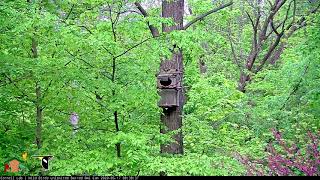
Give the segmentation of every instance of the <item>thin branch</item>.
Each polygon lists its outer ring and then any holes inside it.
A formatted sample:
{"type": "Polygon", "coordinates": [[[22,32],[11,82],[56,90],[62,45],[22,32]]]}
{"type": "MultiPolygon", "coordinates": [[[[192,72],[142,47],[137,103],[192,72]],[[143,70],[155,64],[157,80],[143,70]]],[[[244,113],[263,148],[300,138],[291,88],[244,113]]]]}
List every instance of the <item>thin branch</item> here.
{"type": "Polygon", "coordinates": [[[141,15],[143,15],[141,12],[133,10],[125,10],[118,13],[121,13],[119,14],[131,13],[135,13],[141,15]]]}
{"type": "Polygon", "coordinates": [[[275,49],[279,44],[281,39],[284,34],[284,32],[281,32],[277,37],[275,42],[271,45],[268,51],[265,55],[261,62],[259,67],[256,69],[255,73],[259,72],[262,69],[266,62],[272,54],[275,49]]]}
{"type": "Polygon", "coordinates": [[[227,35],[230,43],[231,49],[231,50],[235,64],[239,67],[240,70],[241,68],[241,66],[238,60],[235,50],[233,43],[230,24],[229,22],[228,27],[228,32],[227,30],[228,34],[227,35]]]}
{"type": "MultiPolygon", "coordinates": [[[[273,28],[271,28],[270,32],[268,34],[267,33],[265,37],[267,38],[265,39],[268,39],[274,31],[273,32],[273,28]]],[[[276,29],[277,29],[281,26],[282,26],[284,22],[282,20],[282,22],[275,26],[273,27],[276,29]]]]}
{"type": "Polygon", "coordinates": [[[291,25],[294,24],[296,17],[297,4],[296,0],[293,0],[294,4],[293,11],[293,18],[291,24],[291,25]]]}
{"type": "Polygon", "coordinates": [[[64,21],[66,21],[69,17],[71,14],[75,5],[76,4],[73,4],[66,17],[64,21]]]}
{"type": "Polygon", "coordinates": [[[131,47],[122,53],[114,57],[116,59],[124,55],[135,48],[146,42],[152,38],[148,38],[135,45],[131,47]]]}
{"type": "Polygon", "coordinates": [[[232,5],[233,5],[233,1],[232,1],[228,3],[220,6],[220,7],[214,9],[207,12],[208,13],[201,14],[201,15],[197,17],[193,20],[186,24],[182,29],[185,30],[187,29],[192,25],[200,20],[204,19],[206,17],[211,14],[221,10],[232,5]]]}
{"type": "Polygon", "coordinates": [[[28,100],[31,102],[35,103],[35,101],[30,98],[24,91],[20,89],[17,85],[8,75],[4,73],[4,76],[8,79],[11,84],[13,84],[16,89],[21,93],[23,97],[27,97],[27,101],[28,100]]]}
{"type": "MultiPolygon", "coordinates": [[[[304,16],[300,18],[297,22],[297,23],[291,23],[291,24],[287,26],[286,30],[290,30],[286,36],[287,36],[288,39],[295,31],[296,31],[306,26],[307,25],[306,21],[306,16],[308,16],[312,14],[317,12],[320,8],[320,2],[317,7],[314,9],[310,11],[304,16]]],[[[294,3],[294,17],[295,19],[296,9],[296,3],[294,3]]],[[[294,20],[292,21],[294,22],[294,20]]]]}
{"type": "Polygon", "coordinates": [[[255,23],[254,23],[252,18],[248,12],[246,10],[245,12],[247,15],[250,21],[253,28],[255,28],[255,23]]]}
{"type": "Polygon", "coordinates": [[[78,27],[84,28],[86,30],[91,34],[93,34],[93,32],[87,27],[83,25],[78,25],[78,27]]]}
{"type": "Polygon", "coordinates": [[[311,11],[312,14],[317,12],[320,8],[320,2],[317,7],[311,11]]]}
{"type": "Polygon", "coordinates": [[[271,9],[273,7],[272,2],[269,0],[266,1],[269,3],[271,9]]]}
{"type": "Polygon", "coordinates": [[[294,86],[292,90],[285,101],[285,102],[280,109],[281,110],[283,110],[287,104],[291,96],[297,92],[300,87],[300,86],[303,81],[305,74],[307,74],[309,66],[309,63],[304,69],[304,71],[302,75],[299,77],[301,77],[298,83],[294,86]]]}
{"type": "Polygon", "coordinates": [[[277,28],[275,28],[273,20],[271,20],[271,25],[272,29],[276,34],[278,37],[280,34],[277,30],[277,28]]]}
{"type": "MultiPolygon", "coordinates": [[[[147,24],[151,32],[151,33],[154,38],[159,36],[159,31],[155,26],[151,25],[149,21],[148,20],[147,24]]],[[[147,18],[149,16],[145,9],[143,8],[139,2],[136,2],[134,3],[135,5],[144,17],[147,18]]]]}
{"type": "Polygon", "coordinates": [[[112,80],[112,75],[111,74],[107,74],[107,72],[100,72],[100,74],[104,76],[106,78],[110,80],[112,80]]]}
{"type": "Polygon", "coordinates": [[[48,92],[48,91],[52,84],[53,80],[50,80],[50,81],[45,90],[42,97],[45,98],[48,92]]]}
{"type": "Polygon", "coordinates": [[[117,37],[115,25],[116,25],[117,18],[116,16],[116,20],[113,20],[112,15],[112,9],[109,3],[107,3],[109,10],[109,15],[111,23],[112,32],[113,34],[114,42],[117,42],[117,37]]]}
{"type": "MultiPolygon", "coordinates": [[[[92,35],[93,35],[93,32],[87,27],[83,25],[69,24],[71,25],[75,25],[75,26],[83,28],[87,31],[92,35]]],[[[102,44],[103,49],[107,51],[113,58],[114,54],[112,54],[110,50],[109,50],[104,46],[102,44]]],[[[70,62],[70,61],[65,65],[66,67],[70,62]]]]}
{"type": "Polygon", "coordinates": [[[117,25],[119,19],[121,14],[121,10],[124,4],[123,4],[121,0],[121,4],[122,5],[118,6],[118,11],[116,12],[117,16],[116,14],[116,20],[115,18],[114,24],[117,25]]]}
{"type": "Polygon", "coordinates": [[[68,62],[64,65],[65,67],[69,65],[72,61],[71,59],[69,62],[68,62]]]}
{"type": "MultiPolygon", "coordinates": [[[[98,99],[96,99],[92,98],[90,95],[86,94],[87,97],[98,104],[99,105],[106,110],[111,111],[109,112],[113,111],[101,102],[96,100],[98,99]]],[[[94,92],[87,90],[87,88],[83,86],[80,86],[87,92],[89,92],[94,94],[95,96],[96,94],[94,92]]]]}
{"type": "Polygon", "coordinates": [[[108,7],[109,15],[110,20],[112,24],[114,23],[112,17],[112,9],[109,3],[107,3],[108,7]]]}
{"type": "Polygon", "coordinates": [[[29,74],[18,79],[13,80],[10,82],[11,81],[7,82],[6,81],[7,78],[5,77],[5,73],[2,73],[4,80],[1,80],[0,83],[0,87],[6,86],[11,84],[14,83],[19,82],[28,78],[32,77],[32,74],[29,74]]]}
{"type": "MultiPolygon", "coordinates": [[[[285,18],[283,22],[284,22],[282,26],[282,31],[284,31],[285,22],[287,21],[289,17],[289,13],[293,2],[294,4],[295,2],[295,0],[292,0],[289,4],[289,6],[287,10],[285,18]]],[[[294,15],[295,13],[295,8],[294,10],[294,15]]],[[[291,24],[294,24],[292,23],[294,22],[293,20],[291,24]]],[[[293,19],[294,21],[294,16],[293,15],[293,19]]]]}
{"type": "Polygon", "coordinates": [[[250,54],[247,59],[247,63],[246,65],[248,70],[251,70],[257,58],[257,56],[261,48],[261,44],[258,44],[258,27],[260,20],[261,16],[261,12],[257,13],[257,18],[256,16],[255,24],[252,18],[248,12],[246,12],[251,22],[253,30],[253,33],[252,46],[250,54]]]}
{"type": "Polygon", "coordinates": [[[106,50],[113,58],[114,54],[112,53],[111,52],[111,51],[106,48],[106,47],[102,45],[103,49],[106,50]]]}
{"type": "Polygon", "coordinates": [[[256,22],[254,26],[254,47],[256,52],[258,52],[258,26],[260,22],[261,14],[262,13],[258,13],[258,16],[256,18],[256,22]]]}
{"type": "Polygon", "coordinates": [[[239,68],[240,70],[241,68],[241,66],[236,55],[232,40],[230,36],[228,36],[229,38],[229,40],[231,48],[232,53],[235,63],[239,68]]]}
{"type": "MultiPolygon", "coordinates": [[[[65,50],[66,52],[73,57],[78,59],[82,61],[86,64],[92,68],[97,68],[83,59],[79,57],[75,57],[77,56],[71,53],[71,52],[66,49],[65,50]]],[[[71,62],[68,62],[65,66],[69,64],[71,62]]]]}

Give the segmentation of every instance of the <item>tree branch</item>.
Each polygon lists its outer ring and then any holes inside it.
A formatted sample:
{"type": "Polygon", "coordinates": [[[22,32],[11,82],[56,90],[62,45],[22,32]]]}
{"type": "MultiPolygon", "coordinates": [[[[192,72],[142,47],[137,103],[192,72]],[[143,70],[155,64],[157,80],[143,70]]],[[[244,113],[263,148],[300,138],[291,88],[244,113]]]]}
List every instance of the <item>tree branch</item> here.
{"type": "Polygon", "coordinates": [[[28,78],[32,77],[32,74],[25,75],[25,76],[20,78],[14,79],[16,80],[11,79],[11,82],[6,76],[8,76],[4,73],[0,74],[3,76],[4,80],[1,80],[0,83],[0,87],[6,86],[11,84],[13,83],[17,83],[28,78]],[[8,82],[6,82],[6,78],[7,79],[10,81],[8,82]]]}
{"type": "MultiPolygon", "coordinates": [[[[287,10],[283,25],[282,26],[282,31],[286,30],[285,29],[285,24],[289,17],[289,12],[291,8],[293,2],[294,4],[294,8],[293,13],[295,16],[295,6],[296,8],[295,4],[295,0],[292,0],[289,4],[289,6],[287,10]]],[[[293,20],[291,24],[295,23],[294,22],[295,17],[293,15],[293,20]]]]}
{"type": "Polygon", "coordinates": [[[280,41],[284,34],[284,32],[281,32],[277,37],[275,42],[271,45],[268,51],[265,55],[260,64],[260,67],[259,65],[255,72],[256,73],[260,71],[262,69],[266,62],[272,54],[276,47],[279,45],[280,41]]]}
{"type": "Polygon", "coordinates": [[[111,51],[106,48],[106,47],[102,45],[103,49],[107,51],[112,57],[114,56],[113,53],[109,52],[111,51]]]}
{"type": "MultiPolygon", "coordinates": [[[[266,18],[263,25],[259,35],[259,42],[260,44],[265,40],[267,39],[266,35],[267,33],[268,27],[270,23],[274,17],[285,3],[288,0],[276,0],[275,4],[273,5],[271,4],[271,9],[268,16],[266,18]]],[[[268,2],[270,3],[272,2],[268,2]]]]}
{"type": "Polygon", "coordinates": [[[320,2],[317,7],[311,11],[312,14],[317,12],[320,8],[320,2]]]}
{"type": "MultiPolygon", "coordinates": [[[[151,32],[151,33],[154,38],[159,36],[159,31],[155,26],[151,25],[149,21],[148,20],[147,24],[151,32]]],[[[149,16],[145,9],[143,8],[139,2],[136,2],[134,3],[135,5],[144,17],[147,18],[149,16]]]]}
{"type": "Polygon", "coordinates": [[[187,29],[192,25],[200,20],[204,19],[206,17],[211,14],[221,10],[232,5],[233,5],[233,1],[230,2],[219,7],[211,10],[206,13],[200,15],[193,20],[186,24],[182,29],[185,30],[187,29]]]}
{"type": "Polygon", "coordinates": [[[50,81],[45,90],[43,94],[42,98],[45,98],[48,92],[48,91],[52,84],[53,80],[50,80],[50,81]]]}
{"type": "Polygon", "coordinates": [[[254,23],[252,18],[248,12],[246,10],[245,12],[247,15],[250,21],[253,28],[255,28],[255,23],[254,23]]]}
{"type": "MultiPolygon", "coordinates": [[[[77,55],[71,53],[69,50],[65,49],[66,52],[73,57],[73,58],[78,59],[82,61],[86,64],[92,68],[96,68],[96,67],[88,62],[82,58],[81,57],[77,57],[77,55]]],[[[65,64],[66,67],[70,62],[67,62],[69,63],[65,64]]]]}
{"type": "Polygon", "coordinates": [[[148,38],[135,45],[131,47],[122,53],[114,57],[116,59],[124,55],[135,48],[144,43],[151,39],[152,38],[148,38]]]}
{"type": "Polygon", "coordinates": [[[277,30],[277,28],[275,28],[273,20],[271,20],[271,25],[272,29],[276,34],[278,37],[280,34],[277,30]]]}
{"type": "Polygon", "coordinates": [[[283,110],[286,106],[292,95],[294,95],[299,89],[303,81],[304,76],[307,74],[309,66],[309,64],[305,66],[303,73],[300,77],[301,77],[296,85],[295,85],[290,93],[284,103],[280,109],[281,110],[283,110]]]}
{"type": "Polygon", "coordinates": [[[65,21],[68,19],[72,12],[75,5],[76,4],[73,4],[66,17],[64,20],[65,21]]]}
{"type": "Polygon", "coordinates": [[[21,93],[23,97],[27,97],[25,98],[31,102],[35,103],[35,101],[30,98],[23,90],[19,88],[17,84],[6,74],[4,72],[4,76],[9,80],[10,84],[13,84],[16,89],[21,93]]]}
{"type": "Polygon", "coordinates": [[[251,70],[259,52],[261,48],[261,44],[258,44],[258,26],[260,21],[261,15],[260,13],[257,13],[257,16],[255,22],[253,20],[249,13],[246,10],[246,13],[250,20],[252,25],[253,31],[253,35],[251,51],[247,59],[247,63],[246,65],[248,70],[251,70]]]}
{"type": "Polygon", "coordinates": [[[83,25],[75,25],[81,28],[83,28],[91,34],[93,34],[93,32],[87,27],[83,25]]]}
{"type": "Polygon", "coordinates": [[[235,64],[239,67],[240,70],[241,68],[241,66],[237,57],[233,43],[231,32],[230,24],[229,23],[228,34],[227,34],[230,44],[231,50],[235,64]]]}

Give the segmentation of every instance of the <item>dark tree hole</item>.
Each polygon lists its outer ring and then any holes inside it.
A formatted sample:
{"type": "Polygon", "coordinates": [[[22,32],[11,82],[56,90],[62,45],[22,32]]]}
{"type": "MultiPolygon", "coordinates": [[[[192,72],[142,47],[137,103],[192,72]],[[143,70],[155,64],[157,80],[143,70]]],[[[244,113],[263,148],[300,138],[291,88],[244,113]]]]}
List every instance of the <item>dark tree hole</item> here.
{"type": "Polygon", "coordinates": [[[160,80],[160,84],[164,86],[169,86],[172,82],[170,78],[164,80],[160,80]]]}
{"type": "Polygon", "coordinates": [[[166,116],[167,115],[176,110],[176,107],[165,107],[167,108],[163,108],[163,112],[166,116]]]}

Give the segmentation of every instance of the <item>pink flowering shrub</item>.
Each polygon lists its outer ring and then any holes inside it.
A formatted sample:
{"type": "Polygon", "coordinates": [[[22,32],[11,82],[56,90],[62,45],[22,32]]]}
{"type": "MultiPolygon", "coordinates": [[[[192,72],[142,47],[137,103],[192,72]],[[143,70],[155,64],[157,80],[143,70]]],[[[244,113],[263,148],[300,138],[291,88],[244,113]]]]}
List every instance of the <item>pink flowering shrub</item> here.
{"type": "Polygon", "coordinates": [[[268,157],[264,159],[260,160],[251,160],[247,157],[237,154],[236,157],[242,164],[244,164],[247,170],[247,175],[250,176],[256,175],[257,176],[294,176],[298,175],[313,176],[320,176],[320,167],[319,144],[319,136],[308,131],[308,137],[309,141],[304,149],[301,149],[295,144],[290,145],[284,141],[282,135],[278,130],[272,129],[273,134],[275,141],[278,146],[275,146],[271,141],[268,145],[266,149],[268,153],[268,157]]]}

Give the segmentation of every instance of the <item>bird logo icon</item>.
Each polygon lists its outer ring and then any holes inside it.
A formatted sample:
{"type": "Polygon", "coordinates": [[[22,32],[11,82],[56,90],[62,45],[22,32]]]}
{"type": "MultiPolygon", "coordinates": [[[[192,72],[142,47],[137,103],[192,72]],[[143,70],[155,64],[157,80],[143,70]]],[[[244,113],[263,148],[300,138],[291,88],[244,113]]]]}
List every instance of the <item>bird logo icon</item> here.
{"type": "Polygon", "coordinates": [[[32,157],[37,158],[41,160],[41,166],[46,170],[50,169],[49,168],[49,161],[52,160],[53,156],[51,155],[45,155],[43,156],[34,156],[32,157]]]}

